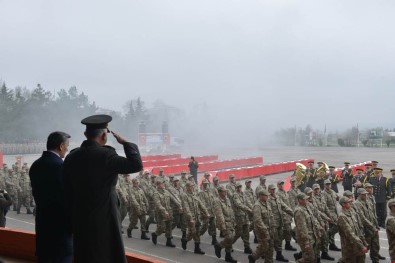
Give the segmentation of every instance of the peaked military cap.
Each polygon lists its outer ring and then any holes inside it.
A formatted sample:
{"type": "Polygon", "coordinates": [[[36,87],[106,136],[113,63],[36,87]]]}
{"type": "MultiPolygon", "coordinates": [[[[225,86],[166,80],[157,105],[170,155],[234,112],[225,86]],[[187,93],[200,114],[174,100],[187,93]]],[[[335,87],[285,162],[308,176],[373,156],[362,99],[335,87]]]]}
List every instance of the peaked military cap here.
{"type": "Polygon", "coordinates": [[[162,167],[161,169],[160,167],[159,172],[163,172],[164,171],[162,167]]]}
{"type": "Polygon", "coordinates": [[[188,187],[195,185],[191,182],[188,182],[184,185],[187,187],[188,187]]]}
{"type": "Polygon", "coordinates": [[[242,184],[239,182],[236,183],[236,189],[238,187],[242,187],[242,184]]]}
{"type": "Polygon", "coordinates": [[[378,172],[376,173],[381,172],[384,170],[381,168],[376,167],[375,169],[374,167],[374,171],[375,173],[378,172]]]}
{"type": "Polygon", "coordinates": [[[307,186],[304,190],[305,195],[306,194],[309,194],[313,192],[312,188],[308,187],[307,186]]]}
{"type": "Polygon", "coordinates": [[[314,160],[310,160],[310,161],[307,162],[309,163],[314,163],[314,160]]]}
{"type": "Polygon", "coordinates": [[[145,170],[143,174],[150,174],[150,171],[149,170],[145,170]]]}
{"type": "Polygon", "coordinates": [[[207,172],[203,175],[206,176],[211,176],[211,174],[207,172]]]}
{"type": "Polygon", "coordinates": [[[94,115],[87,117],[82,120],[81,121],[82,124],[86,125],[86,129],[104,129],[108,127],[108,123],[112,121],[112,117],[108,115],[100,114],[102,115],[94,115]]]}
{"type": "Polygon", "coordinates": [[[186,174],[186,172],[187,171],[183,170],[182,169],[181,174],[186,174]]]}
{"type": "Polygon", "coordinates": [[[300,194],[297,194],[296,198],[297,196],[297,199],[308,199],[309,198],[306,194],[302,193],[298,193],[300,194]]]}
{"type": "Polygon", "coordinates": [[[132,183],[134,183],[138,182],[138,179],[134,178],[132,179],[132,183]]]}
{"type": "Polygon", "coordinates": [[[363,171],[363,169],[361,168],[356,168],[356,171],[363,171]]]}
{"type": "Polygon", "coordinates": [[[205,179],[201,182],[204,184],[209,184],[209,181],[206,179],[205,179]]]}
{"type": "Polygon", "coordinates": [[[365,189],[367,187],[373,187],[373,185],[369,183],[366,183],[365,185],[365,189]]]}
{"type": "Polygon", "coordinates": [[[269,190],[276,189],[276,186],[274,184],[270,184],[268,187],[269,190]]]}
{"type": "Polygon", "coordinates": [[[151,174],[151,178],[155,178],[157,176],[155,174],[151,174]]]}
{"type": "Polygon", "coordinates": [[[296,182],[296,178],[295,177],[291,177],[291,181],[290,179],[291,182],[296,182]]]}
{"type": "Polygon", "coordinates": [[[364,194],[368,194],[368,193],[364,188],[360,188],[357,190],[357,194],[359,195],[364,194]]]}
{"type": "Polygon", "coordinates": [[[225,187],[222,185],[218,187],[217,190],[220,191],[226,191],[225,187]]]}
{"type": "Polygon", "coordinates": [[[352,199],[349,198],[345,196],[342,196],[339,201],[340,205],[343,205],[341,204],[352,202],[352,199]]]}
{"type": "Polygon", "coordinates": [[[335,169],[335,166],[328,166],[329,169],[335,169]]]}
{"type": "Polygon", "coordinates": [[[213,181],[219,181],[219,179],[216,175],[213,179],[213,181]]]}
{"type": "Polygon", "coordinates": [[[277,185],[279,185],[284,184],[284,180],[279,180],[277,183],[277,185]]]}
{"type": "Polygon", "coordinates": [[[252,182],[252,180],[250,179],[246,179],[245,184],[249,183],[247,182],[252,182]]]}
{"type": "Polygon", "coordinates": [[[327,178],[324,182],[324,184],[331,184],[331,181],[328,179],[327,178]]]}
{"type": "Polygon", "coordinates": [[[371,167],[373,165],[371,163],[367,163],[366,165],[365,163],[365,167],[371,167]]]}
{"type": "Polygon", "coordinates": [[[260,180],[263,180],[261,181],[266,180],[266,176],[265,175],[261,175],[260,178],[260,180]]]}
{"type": "Polygon", "coordinates": [[[351,164],[349,163],[351,162],[344,162],[344,166],[345,164],[346,166],[351,164]]]}
{"type": "Polygon", "coordinates": [[[395,172],[395,169],[391,169],[390,172],[393,173],[395,172]]]}
{"type": "Polygon", "coordinates": [[[265,189],[263,189],[259,191],[258,194],[259,195],[264,195],[268,196],[271,194],[265,189]]]}
{"type": "Polygon", "coordinates": [[[229,177],[230,178],[234,178],[236,176],[234,174],[230,174],[229,177]]]}
{"type": "Polygon", "coordinates": [[[189,176],[188,174],[188,179],[195,177],[191,174],[189,176]]]}
{"type": "Polygon", "coordinates": [[[347,190],[345,192],[344,190],[343,196],[349,197],[354,195],[353,194],[351,191],[347,190]]]}
{"type": "Polygon", "coordinates": [[[380,162],[376,161],[373,161],[370,163],[374,164],[378,164],[380,162]]]}
{"type": "Polygon", "coordinates": [[[181,180],[177,177],[175,177],[173,181],[174,182],[181,180]]]}
{"type": "Polygon", "coordinates": [[[169,177],[170,178],[174,178],[174,174],[170,174],[169,177]]]}
{"type": "Polygon", "coordinates": [[[315,184],[312,186],[313,190],[314,190],[321,187],[320,186],[319,184],[315,184]]]}
{"type": "Polygon", "coordinates": [[[320,161],[318,162],[316,163],[318,164],[322,164],[324,163],[320,161]]]}

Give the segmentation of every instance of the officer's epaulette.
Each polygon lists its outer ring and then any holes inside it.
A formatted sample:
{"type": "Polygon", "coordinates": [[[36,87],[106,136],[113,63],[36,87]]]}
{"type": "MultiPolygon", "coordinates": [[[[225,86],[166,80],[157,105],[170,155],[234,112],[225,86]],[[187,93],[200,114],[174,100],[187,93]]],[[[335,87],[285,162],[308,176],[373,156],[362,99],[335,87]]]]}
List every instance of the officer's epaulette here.
{"type": "Polygon", "coordinates": [[[111,146],[107,145],[102,146],[110,149],[115,150],[115,148],[111,146]]]}
{"type": "Polygon", "coordinates": [[[71,153],[76,150],[80,148],[81,147],[76,147],[78,148],[75,148],[71,150],[70,149],[70,153],[71,153]]]}

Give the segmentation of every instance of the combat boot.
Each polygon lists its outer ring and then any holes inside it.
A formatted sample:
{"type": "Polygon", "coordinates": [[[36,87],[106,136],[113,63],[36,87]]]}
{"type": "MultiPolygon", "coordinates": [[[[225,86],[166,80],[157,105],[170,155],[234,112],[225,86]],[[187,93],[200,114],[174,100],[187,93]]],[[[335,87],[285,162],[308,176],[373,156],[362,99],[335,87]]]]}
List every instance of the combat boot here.
{"type": "Polygon", "coordinates": [[[181,241],[182,246],[183,250],[186,250],[187,246],[187,242],[186,238],[182,238],[181,241]]]}
{"type": "Polygon", "coordinates": [[[285,262],[289,262],[290,261],[283,256],[281,251],[277,251],[276,258],[277,261],[285,262]]]}
{"type": "Polygon", "coordinates": [[[127,236],[128,238],[132,238],[132,233],[131,235],[132,232],[128,227],[127,232],[127,236]]]}
{"type": "Polygon", "coordinates": [[[330,260],[330,261],[334,261],[334,258],[329,255],[328,252],[322,252],[321,255],[321,259],[330,260]]]}
{"type": "Polygon", "coordinates": [[[186,231],[182,231],[182,239],[186,239],[186,231]]]}
{"type": "Polygon", "coordinates": [[[329,250],[336,251],[341,251],[340,247],[339,249],[335,244],[330,244],[329,246],[329,250]]]}
{"type": "Polygon", "coordinates": [[[254,259],[253,255],[250,254],[248,257],[249,263],[255,263],[256,260],[254,259]]]}
{"type": "Polygon", "coordinates": [[[212,245],[214,245],[218,244],[218,242],[216,238],[216,237],[215,233],[213,236],[212,234],[212,245]]]}
{"type": "Polygon", "coordinates": [[[320,263],[321,261],[320,262],[320,257],[318,257],[316,261],[316,263],[320,263]]]}
{"type": "Polygon", "coordinates": [[[194,252],[195,254],[199,254],[203,255],[206,253],[204,252],[200,249],[200,243],[195,243],[195,247],[194,252]]]}
{"type": "Polygon", "coordinates": [[[244,253],[247,254],[252,254],[252,251],[250,247],[246,247],[245,249],[244,247],[244,253]]]}
{"type": "Polygon", "coordinates": [[[214,244],[215,252],[216,256],[219,258],[221,258],[221,252],[222,248],[218,242],[215,246],[214,244]]]}
{"type": "Polygon", "coordinates": [[[146,228],[145,228],[147,233],[149,233],[149,229],[150,223],[147,222],[146,224],[146,228]]]}
{"type": "Polygon", "coordinates": [[[141,234],[141,239],[144,240],[149,240],[151,239],[147,236],[145,231],[144,230],[141,234]]]}
{"type": "Polygon", "coordinates": [[[237,263],[237,260],[236,260],[232,257],[230,252],[226,252],[225,259],[226,262],[237,263]]]}
{"type": "Polygon", "coordinates": [[[151,236],[152,236],[152,241],[156,246],[157,242],[157,235],[154,231],[151,236]]]}
{"type": "Polygon", "coordinates": [[[378,257],[380,260],[384,260],[387,259],[379,254],[378,257]]]}
{"type": "Polygon", "coordinates": [[[297,251],[297,249],[293,247],[292,246],[290,243],[290,241],[286,241],[285,248],[285,250],[293,251],[297,251]]]}
{"type": "Polygon", "coordinates": [[[172,242],[172,238],[167,238],[166,246],[170,247],[174,247],[173,248],[177,246],[172,242]]]}

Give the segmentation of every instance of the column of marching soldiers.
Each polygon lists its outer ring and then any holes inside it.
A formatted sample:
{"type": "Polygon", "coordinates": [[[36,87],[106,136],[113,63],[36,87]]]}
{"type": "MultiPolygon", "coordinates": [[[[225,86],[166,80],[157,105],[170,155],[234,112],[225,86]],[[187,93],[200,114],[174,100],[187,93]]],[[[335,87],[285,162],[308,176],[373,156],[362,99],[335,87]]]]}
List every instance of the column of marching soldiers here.
{"type": "Polygon", "coordinates": [[[34,214],[34,210],[30,209],[34,206],[34,200],[32,196],[32,191],[30,183],[29,172],[29,167],[26,162],[21,166],[18,162],[14,164],[9,168],[7,164],[3,164],[3,167],[0,168],[0,188],[2,191],[6,190],[12,202],[12,210],[20,214],[22,206],[25,206],[27,214],[34,214]]]}
{"type": "Polygon", "coordinates": [[[342,172],[342,184],[345,190],[342,197],[338,195],[339,176],[334,173],[336,167],[330,166],[324,177],[317,177],[315,172],[325,163],[319,162],[319,168],[314,168],[314,162],[310,162],[302,181],[298,183],[295,175],[291,176],[291,186],[288,192],[284,190],[284,180],[277,181],[277,185],[271,184],[266,187],[266,176],[260,176],[260,184],[253,191],[250,179],[245,180],[245,186],[235,180],[235,176],[230,174],[227,186],[220,185],[218,177],[205,173],[201,185],[197,185],[192,176],[183,171],[180,177],[172,175],[166,177],[160,168],[158,177],[147,170],[143,171],[135,178],[131,180],[129,175],[120,175],[117,189],[121,202],[121,223],[129,211],[130,224],[127,229],[127,235],[130,239],[134,229],[138,229],[137,224],[140,219],[142,240],[149,240],[147,233],[151,231],[152,242],[156,245],[158,237],[164,233],[166,238],[166,247],[176,247],[172,240],[172,232],[176,227],[182,230],[181,246],[185,251],[189,241],[194,240],[194,254],[205,254],[200,247],[200,237],[208,231],[216,255],[219,259],[223,248],[225,252],[225,262],[238,262],[231,256],[232,246],[240,237],[244,244],[244,253],[248,254],[249,262],[253,262],[262,257],[267,262],[273,262],[273,251],[277,261],[288,262],[282,253],[282,244],[285,239],[284,250],[297,251],[290,243],[293,237],[302,250],[293,254],[297,262],[318,262],[322,259],[334,261],[327,251],[341,251],[335,244],[335,234],[340,232],[342,248],[342,257],[338,262],[364,262],[365,258],[364,252],[360,261],[355,261],[355,241],[351,238],[358,236],[360,243],[369,249],[372,263],[384,258],[379,253],[380,248],[378,230],[384,226],[387,212],[386,201],[395,195],[395,170],[391,170],[392,178],[383,177],[381,169],[377,167],[378,162],[366,164],[365,170],[357,168],[357,174],[353,174],[347,162],[342,172]],[[337,208],[337,201],[342,205],[353,201],[351,212],[344,208],[340,213],[337,208]],[[351,230],[348,224],[343,223],[346,215],[356,222],[356,228],[351,230]],[[254,234],[254,243],[258,243],[256,250],[252,250],[250,244],[250,231],[254,234]],[[217,239],[217,228],[222,239],[221,243],[217,239]],[[150,229],[151,224],[157,224],[156,230],[150,229]],[[291,223],[294,218],[296,226],[292,230],[291,223]]]}

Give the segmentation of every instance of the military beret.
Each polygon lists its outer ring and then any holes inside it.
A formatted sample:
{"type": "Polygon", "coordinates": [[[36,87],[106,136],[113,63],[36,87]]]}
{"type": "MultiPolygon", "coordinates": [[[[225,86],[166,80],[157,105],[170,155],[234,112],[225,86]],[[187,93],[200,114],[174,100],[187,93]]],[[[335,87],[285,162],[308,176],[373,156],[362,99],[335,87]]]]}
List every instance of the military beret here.
{"type": "Polygon", "coordinates": [[[395,172],[395,169],[391,169],[390,172],[393,173],[395,172]]]}
{"type": "Polygon", "coordinates": [[[271,194],[265,189],[263,189],[259,191],[258,194],[259,195],[264,195],[268,196],[271,194]]]}
{"type": "Polygon", "coordinates": [[[193,186],[195,184],[191,182],[188,182],[184,185],[187,187],[193,186]]]}
{"type": "Polygon", "coordinates": [[[226,188],[222,185],[218,187],[217,190],[218,191],[226,191],[226,188]]]}
{"type": "Polygon", "coordinates": [[[344,165],[350,165],[350,162],[344,162],[344,165]]]}
{"type": "Polygon", "coordinates": [[[246,179],[245,184],[250,183],[248,182],[252,182],[252,180],[250,179],[246,179]]]}
{"type": "Polygon", "coordinates": [[[174,174],[170,174],[169,177],[170,178],[174,178],[174,174]]]}
{"type": "Polygon", "coordinates": [[[201,182],[204,184],[209,184],[210,182],[206,179],[205,179],[201,182]]]}
{"type": "Polygon", "coordinates": [[[266,180],[266,176],[265,175],[261,175],[260,178],[260,180],[266,180]]]}
{"type": "Polygon", "coordinates": [[[229,177],[230,178],[234,178],[236,176],[234,174],[230,174],[229,177]]]}
{"type": "Polygon", "coordinates": [[[163,172],[164,171],[162,167],[161,169],[160,167],[159,172],[163,172]]]}
{"type": "Polygon", "coordinates": [[[365,189],[367,187],[373,187],[373,185],[369,183],[366,183],[365,185],[365,189]]]}
{"type": "Polygon", "coordinates": [[[349,197],[354,195],[353,194],[351,191],[347,190],[345,192],[344,190],[343,196],[349,197]]]}
{"type": "Polygon", "coordinates": [[[313,191],[314,190],[318,188],[320,188],[320,185],[318,184],[313,184],[312,189],[313,187],[313,191]]]}
{"type": "Polygon", "coordinates": [[[111,116],[102,114],[100,115],[94,115],[87,117],[82,120],[81,121],[82,124],[86,125],[86,129],[104,129],[108,127],[108,123],[111,122],[112,118],[111,116]]]}
{"type": "Polygon", "coordinates": [[[368,193],[364,188],[360,188],[357,190],[357,194],[359,195],[364,194],[368,194],[368,193]]]}
{"type": "Polygon", "coordinates": [[[238,187],[242,187],[242,184],[239,182],[236,183],[236,189],[238,187]]]}
{"type": "Polygon", "coordinates": [[[284,184],[284,180],[279,180],[277,183],[277,185],[279,185],[284,184]]]}
{"type": "Polygon", "coordinates": [[[276,186],[274,184],[270,184],[268,187],[268,190],[276,189],[276,186]]]}
{"type": "Polygon", "coordinates": [[[372,164],[378,164],[380,162],[376,161],[371,161],[372,164]]]}
{"type": "Polygon", "coordinates": [[[186,172],[187,171],[183,170],[182,169],[181,174],[186,174],[186,172]]]}
{"type": "Polygon", "coordinates": [[[388,207],[391,208],[391,206],[395,206],[395,199],[392,199],[388,201],[388,207]]]}
{"type": "Polygon", "coordinates": [[[296,178],[295,177],[291,177],[291,181],[290,179],[291,182],[296,182],[296,178]]]}
{"type": "Polygon", "coordinates": [[[175,177],[173,181],[174,182],[181,180],[177,177],[175,177]]]}
{"type": "Polygon", "coordinates": [[[331,184],[331,181],[328,179],[327,178],[324,182],[324,184],[331,184]]]}
{"type": "Polygon", "coordinates": [[[219,181],[219,179],[216,175],[214,178],[213,176],[213,181],[219,181]]]}
{"type": "Polygon", "coordinates": [[[312,188],[308,187],[307,186],[304,190],[305,195],[306,194],[309,194],[313,192],[312,188]]]}
{"type": "Polygon", "coordinates": [[[211,174],[207,172],[203,175],[206,176],[211,176],[211,174]]]}
{"type": "Polygon", "coordinates": [[[308,196],[307,195],[303,193],[299,193],[298,195],[297,193],[297,197],[296,195],[297,199],[307,199],[310,197],[308,196]]]}
{"type": "Polygon", "coordinates": [[[340,205],[342,205],[342,204],[351,202],[353,201],[349,198],[345,196],[342,196],[339,201],[340,205]]]}
{"type": "Polygon", "coordinates": [[[335,166],[328,166],[329,169],[335,169],[335,166]]]}

